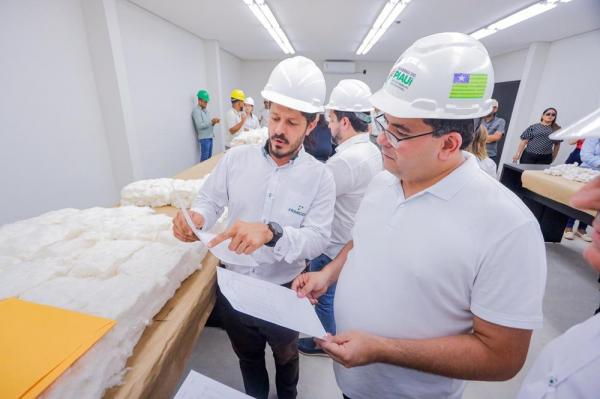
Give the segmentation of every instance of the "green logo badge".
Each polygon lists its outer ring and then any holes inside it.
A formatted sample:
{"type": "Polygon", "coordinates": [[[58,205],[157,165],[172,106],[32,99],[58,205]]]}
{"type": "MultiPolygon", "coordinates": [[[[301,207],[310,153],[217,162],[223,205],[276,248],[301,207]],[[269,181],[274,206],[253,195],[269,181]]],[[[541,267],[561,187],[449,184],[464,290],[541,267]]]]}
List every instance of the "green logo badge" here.
{"type": "Polygon", "coordinates": [[[394,86],[402,90],[405,90],[409,88],[413,82],[416,76],[416,74],[407,70],[402,68],[398,68],[398,69],[392,72],[389,76],[388,81],[394,86]]]}

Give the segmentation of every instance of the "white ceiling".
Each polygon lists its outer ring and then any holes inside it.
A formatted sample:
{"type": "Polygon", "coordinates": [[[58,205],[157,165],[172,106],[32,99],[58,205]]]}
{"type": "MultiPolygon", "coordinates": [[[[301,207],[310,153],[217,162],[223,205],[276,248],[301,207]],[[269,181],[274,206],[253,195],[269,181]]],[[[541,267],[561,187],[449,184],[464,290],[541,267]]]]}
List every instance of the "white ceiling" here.
{"type": "MultiPolygon", "coordinates": [[[[386,0],[266,0],[270,6],[297,53],[318,60],[333,59],[345,59],[369,61],[394,61],[412,42],[421,37],[438,32],[451,31],[469,33],[537,1],[526,0],[413,0],[399,17],[400,23],[393,24],[367,55],[357,57],[354,53],[384,4],[386,0]]],[[[138,5],[159,16],[203,38],[217,40],[224,49],[244,60],[274,60],[284,58],[283,53],[242,0],[130,0],[138,5]]],[[[526,48],[533,41],[553,41],[600,28],[600,0],[574,0],[569,3],[563,3],[552,10],[481,40],[492,56],[526,48]]]]}

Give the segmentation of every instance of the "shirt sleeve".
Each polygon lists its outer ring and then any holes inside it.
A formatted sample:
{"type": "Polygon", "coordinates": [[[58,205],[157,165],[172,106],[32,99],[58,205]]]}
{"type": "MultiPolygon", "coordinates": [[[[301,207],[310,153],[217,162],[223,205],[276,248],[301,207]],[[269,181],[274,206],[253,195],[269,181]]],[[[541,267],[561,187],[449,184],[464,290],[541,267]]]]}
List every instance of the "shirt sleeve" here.
{"type": "Polygon", "coordinates": [[[229,110],[226,115],[227,128],[228,130],[227,132],[229,133],[229,129],[230,129],[238,123],[240,122],[237,115],[231,110],[229,110]]]}
{"type": "Polygon", "coordinates": [[[354,185],[354,177],[352,173],[352,170],[348,164],[345,160],[339,157],[334,156],[328,159],[326,163],[327,168],[329,169],[332,175],[335,182],[336,196],[337,197],[350,191],[354,185]]]}
{"type": "Polygon", "coordinates": [[[471,296],[471,310],[474,315],[489,322],[507,327],[525,329],[532,329],[541,327],[543,319],[542,310],[542,304],[546,280],[546,260],[545,247],[539,226],[536,221],[529,221],[512,230],[506,235],[490,246],[488,250],[484,252],[480,261],[480,267],[475,279],[471,296]]]}
{"type": "Polygon", "coordinates": [[[295,262],[300,259],[313,259],[320,255],[325,249],[329,243],[333,218],[335,201],[335,185],[334,180],[330,172],[325,167],[319,183],[319,190],[305,217],[304,221],[300,228],[288,226],[283,227],[284,232],[282,237],[277,243],[274,248],[273,254],[278,260],[282,259],[289,263],[295,262]]]}
{"type": "Polygon", "coordinates": [[[193,112],[192,115],[193,120],[197,131],[203,130],[209,128],[211,125],[210,120],[204,120],[201,112],[193,112]]]}
{"type": "Polygon", "coordinates": [[[521,134],[520,138],[523,140],[529,140],[533,138],[533,125],[531,125],[521,134]]]}
{"type": "Polygon", "coordinates": [[[586,139],[581,150],[580,157],[581,155],[582,165],[596,169],[600,169],[600,154],[596,152],[600,139],[586,139]]]}
{"type": "Polygon", "coordinates": [[[497,132],[501,133],[503,135],[505,132],[505,120],[499,117],[498,122],[496,129],[494,133],[497,132]]]}
{"type": "Polygon", "coordinates": [[[205,220],[202,230],[207,230],[214,226],[216,222],[223,213],[223,211],[228,202],[227,180],[230,152],[226,152],[224,156],[207,178],[204,184],[193,203],[191,209],[195,212],[202,214],[205,220]]]}

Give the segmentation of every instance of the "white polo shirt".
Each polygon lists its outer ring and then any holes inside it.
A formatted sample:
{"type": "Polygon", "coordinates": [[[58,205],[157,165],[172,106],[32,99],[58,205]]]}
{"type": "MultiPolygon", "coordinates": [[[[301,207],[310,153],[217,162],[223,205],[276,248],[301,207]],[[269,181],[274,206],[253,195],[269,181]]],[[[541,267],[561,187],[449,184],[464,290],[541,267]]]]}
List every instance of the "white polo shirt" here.
{"type": "Polygon", "coordinates": [[[225,118],[226,124],[225,137],[224,141],[225,145],[229,146],[233,138],[243,130],[243,127],[234,134],[231,134],[229,131],[230,128],[236,125],[241,121],[242,111],[238,111],[231,107],[226,113],[225,118]]]}
{"type": "MultiPolygon", "coordinates": [[[[431,187],[406,199],[398,179],[385,170],[374,178],[363,199],[356,217],[353,232],[354,245],[342,270],[337,286],[334,307],[337,331],[361,330],[375,335],[401,339],[425,339],[466,334],[472,331],[474,316],[499,325],[524,329],[539,328],[542,323],[542,300],[545,286],[546,270],[545,246],[538,223],[526,206],[509,190],[481,170],[474,155],[463,152],[466,161],[449,175],[431,187]]],[[[460,398],[464,388],[464,381],[381,363],[347,369],[335,363],[336,378],[342,391],[352,399],[373,398],[460,398]]]]}
{"type": "Polygon", "coordinates": [[[335,200],[335,184],[331,174],[324,165],[302,149],[295,159],[282,166],[277,165],[262,145],[247,145],[230,148],[207,179],[193,204],[192,209],[205,217],[205,229],[210,229],[222,214],[224,207],[228,207],[228,228],[237,220],[248,222],[267,223],[273,221],[282,226],[284,233],[274,248],[263,246],[252,254],[259,266],[254,268],[245,266],[227,264],[228,269],[264,280],[279,284],[290,282],[305,268],[305,259],[313,259],[322,253],[329,241],[335,200]]]}
{"type": "Polygon", "coordinates": [[[580,324],[573,327],[547,345],[543,350],[528,373],[518,394],[516,399],[549,399],[600,398],[600,315],[597,315],[580,324]]]}
{"type": "Polygon", "coordinates": [[[354,218],[368,186],[375,175],[382,171],[382,156],[380,150],[369,140],[368,133],[360,133],[336,147],[336,153],[325,162],[334,177],[336,189],[336,201],[332,228],[331,241],[324,254],[332,259],[336,257],[343,246],[352,239],[351,231],[354,224],[354,218]]]}

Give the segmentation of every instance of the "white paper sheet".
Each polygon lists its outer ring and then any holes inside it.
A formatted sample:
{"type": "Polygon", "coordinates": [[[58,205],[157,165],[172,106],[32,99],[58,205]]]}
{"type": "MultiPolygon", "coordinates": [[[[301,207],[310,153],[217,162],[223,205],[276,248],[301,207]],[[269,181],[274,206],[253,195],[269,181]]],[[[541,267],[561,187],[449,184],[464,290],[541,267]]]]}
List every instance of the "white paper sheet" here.
{"type": "Polygon", "coordinates": [[[201,374],[191,370],[173,399],[246,399],[251,397],[245,394],[235,390],[221,383],[207,377],[201,374]]]}
{"type": "MultiPolygon", "coordinates": [[[[224,263],[240,266],[256,267],[258,264],[251,255],[242,254],[238,254],[228,249],[231,239],[228,239],[214,247],[210,248],[208,250],[224,263]]],[[[190,216],[188,211],[185,207],[181,206],[181,210],[188,225],[201,242],[208,244],[215,236],[215,234],[204,232],[196,228],[196,227],[190,216]]],[[[183,203],[178,195],[175,193],[176,198],[180,205],[183,205],[183,203]]]]}
{"type": "Polygon", "coordinates": [[[217,268],[218,283],[221,291],[235,309],[241,312],[314,337],[323,338],[326,333],[312,306],[307,298],[298,298],[295,291],[272,283],[257,279],[221,268],[217,268]]]}

